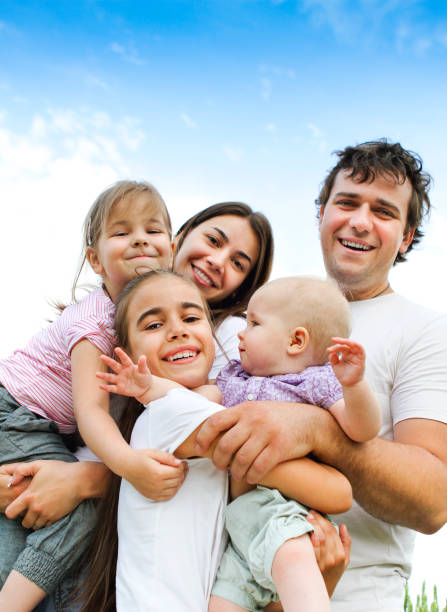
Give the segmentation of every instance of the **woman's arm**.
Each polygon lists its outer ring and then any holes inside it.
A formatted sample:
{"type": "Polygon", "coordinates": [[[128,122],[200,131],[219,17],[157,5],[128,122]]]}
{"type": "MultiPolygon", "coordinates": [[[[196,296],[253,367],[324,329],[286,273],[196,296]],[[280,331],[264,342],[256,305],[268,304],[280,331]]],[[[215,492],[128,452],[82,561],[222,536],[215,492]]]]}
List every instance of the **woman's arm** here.
{"type": "Polygon", "coordinates": [[[103,464],[95,462],[79,462],[69,463],[53,460],[37,460],[32,462],[13,464],[0,467],[1,473],[8,474],[8,479],[12,486],[3,491],[3,487],[8,486],[2,481],[0,488],[0,498],[9,501],[4,513],[8,518],[13,519],[23,515],[22,525],[30,529],[36,522],[40,525],[49,525],[55,522],[73,510],[84,499],[102,497],[108,487],[110,472],[103,464]],[[3,493],[12,492],[8,499],[3,493]]]}

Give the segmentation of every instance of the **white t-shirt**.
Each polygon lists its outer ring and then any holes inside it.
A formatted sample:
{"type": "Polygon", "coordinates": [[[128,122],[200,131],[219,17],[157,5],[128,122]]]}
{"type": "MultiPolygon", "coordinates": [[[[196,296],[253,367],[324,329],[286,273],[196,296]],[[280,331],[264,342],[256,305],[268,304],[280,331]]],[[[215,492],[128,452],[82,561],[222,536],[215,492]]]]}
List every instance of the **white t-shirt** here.
{"type": "MultiPolygon", "coordinates": [[[[353,323],[352,338],[361,343],[366,349],[366,378],[381,401],[383,424],[380,435],[389,439],[393,439],[393,426],[400,421],[411,418],[424,418],[447,422],[447,361],[445,354],[447,343],[447,316],[421,307],[394,293],[384,296],[351,304],[353,323]]],[[[401,612],[403,608],[404,586],[410,573],[415,531],[375,519],[355,503],[350,511],[336,517],[337,522],[346,523],[352,538],[352,546],[350,567],[345,573],[337,587],[331,602],[333,612],[401,612]]],[[[372,480],[371,487],[376,486],[372,480]]]]}
{"type": "MultiPolygon", "coordinates": [[[[141,495],[124,478],[121,485],[118,515],[119,546],[116,585],[118,612],[157,612],[164,610],[171,612],[206,612],[209,597],[225,542],[223,537],[224,511],[228,496],[228,480],[226,472],[218,471],[209,459],[188,459],[189,471],[183,484],[173,498],[165,502],[154,502],[141,495]]],[[[195,393],[184,389],[174,389],[164,397],[148,405],[135,424],[130,445],[137,449],[158,448],[172,453],[209,416],[223,408],[219,405],[209,401],[195,393]]]]}
{"type": "Polygon", "coordinates": [[[239,341],[236,335],[246,327],[246,319],[238,316],[228,316],[215,330],[215,336],[219,343],[215,342],[215,351],[216,349],[215,359],[209,375],[209,380],[215,380],[219,372],[233,359],[239,359],[240,355],[238,349],[239,341]]]}

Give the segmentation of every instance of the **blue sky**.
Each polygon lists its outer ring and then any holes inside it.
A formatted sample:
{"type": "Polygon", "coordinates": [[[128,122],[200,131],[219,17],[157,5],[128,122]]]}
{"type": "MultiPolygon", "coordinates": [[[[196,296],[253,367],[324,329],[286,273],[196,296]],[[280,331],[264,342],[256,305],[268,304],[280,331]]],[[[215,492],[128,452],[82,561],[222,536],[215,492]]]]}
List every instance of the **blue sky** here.
{"type": "MultiPolygon", "coordinates": [[[[0,179],[2,187],[3,236],[0,246],[4,287],[11,287],[12,299],[3,305],[2,356],[21,344],[52,315],[47,303],[50,298],[67,298],[78,259],[81,223],[92,200],[107,185],[119,178],[144,178],[154,183],[165,197],[176,227],[195,210],[215,202],[233,199],[246,201],[270,217],[276,236],[275,274],[323,273],[313,204],[320,182],[333,161],[332,152],[347,145],[384,136],[418,152],[435,179],[432,197],[435,208],[425,241],[393,274],[393,287],[418,301],[447,312],[447,288],[438,272],[447,267],[447,174],[445,170],[447,131],[447,2],[415,0],[234,0],[202,2],[182,1],[17,1],[3,0],[0,5],[0,179]]],[[[435,553],[423,551],[424,562],[435,553]]]]}

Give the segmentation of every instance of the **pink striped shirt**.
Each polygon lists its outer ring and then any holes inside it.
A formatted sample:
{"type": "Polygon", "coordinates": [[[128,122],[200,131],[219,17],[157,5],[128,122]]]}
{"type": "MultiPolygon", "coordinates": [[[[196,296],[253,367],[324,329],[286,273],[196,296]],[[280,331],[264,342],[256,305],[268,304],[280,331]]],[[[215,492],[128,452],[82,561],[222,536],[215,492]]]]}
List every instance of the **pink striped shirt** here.
{"type": "Polygon", "coordinates": [[[113,326],[114,304],[100,287],[81,301],[66,308],[58,318],[45,329],[34,336],[24,349],[17,350],[8,358],[0,361],[0,381],[18,403],[47,419],[55,421],[61,433],[70,433],[76,430],[72,398],[71,351],[80,340],[87,339],[95,345],[102,353],[111,355],[115,344],[115,336],[113,326]]]}

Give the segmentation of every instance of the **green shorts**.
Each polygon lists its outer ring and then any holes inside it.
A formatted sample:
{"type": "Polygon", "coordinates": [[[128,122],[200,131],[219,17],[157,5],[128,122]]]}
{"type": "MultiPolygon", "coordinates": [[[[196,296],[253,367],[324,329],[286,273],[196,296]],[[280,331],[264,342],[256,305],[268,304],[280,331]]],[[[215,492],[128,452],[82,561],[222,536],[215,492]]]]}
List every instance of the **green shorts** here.
{"type": "Polygon", "coordinates": [[[283,497],[278,490],[258,486],[257,488],[239,497],[228,505],[226,511],[226,526],[231,540],[223,556],[212,593],[254,612],[262,611],[269,602],[280,600],[271,576],[271,571],[274,555],[282,544],[288,540],[313,531],[313,527],[306,519],[309,509],[295,501],[283,497]]]}

